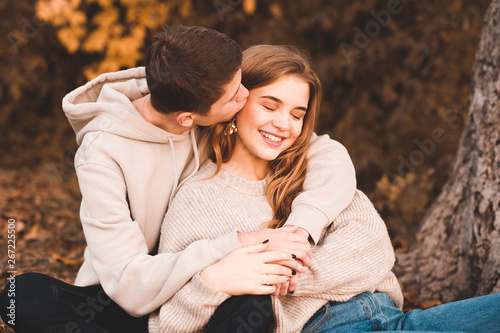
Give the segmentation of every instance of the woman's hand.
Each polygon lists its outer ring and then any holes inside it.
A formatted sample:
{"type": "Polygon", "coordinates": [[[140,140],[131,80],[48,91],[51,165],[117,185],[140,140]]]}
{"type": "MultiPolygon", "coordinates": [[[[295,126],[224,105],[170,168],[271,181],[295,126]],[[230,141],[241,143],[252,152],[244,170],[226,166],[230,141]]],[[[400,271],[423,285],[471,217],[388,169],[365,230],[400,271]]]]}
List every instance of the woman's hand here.
{"type": "Polygon", "coordinates": [[[298,265],[294,268],[299,272],[305,271],[305,268],[299,266],[307,266],[312,258],[311,246],[309,242],[309,234],[305,230],[298,227],[290,225],[276,229],[263,229],[258,231],[242,233],[238,232],[238,236],[241,244],[245,247],[251,244],[257,244],[262,242],[267,239],[270,239],[270,244],[266,251],[286,251],[295,255],[301,265],[298,265]]]}
{"type": "Polygon", "coordinates": [[[240,295],[249,294],[258,295],[273,294],[279,285],[286,283],[296,272],[294,269],[286,266],[294,266],[295,262],[290,252],[280,251],[273,251],[267,252],[270,242],[263,244],[253,245],[241,248],[232,252],[218,262],[204,269],[200,274],[201,279],[208,285],[218,290],[231,295],[240,295]]]}

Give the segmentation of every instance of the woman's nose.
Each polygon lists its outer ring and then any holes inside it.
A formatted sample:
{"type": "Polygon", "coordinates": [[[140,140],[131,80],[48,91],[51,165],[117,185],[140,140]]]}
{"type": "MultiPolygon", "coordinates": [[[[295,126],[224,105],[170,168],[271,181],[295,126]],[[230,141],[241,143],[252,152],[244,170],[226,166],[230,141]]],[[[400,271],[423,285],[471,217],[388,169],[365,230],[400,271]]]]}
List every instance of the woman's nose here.
{"type": "Polygon", "coordinates": [[[283,115],[279,115],[277,114],[272,123],[273,125],[282,131],[284,131],[289,130],[290,126],[288,116],[283,115]]]}

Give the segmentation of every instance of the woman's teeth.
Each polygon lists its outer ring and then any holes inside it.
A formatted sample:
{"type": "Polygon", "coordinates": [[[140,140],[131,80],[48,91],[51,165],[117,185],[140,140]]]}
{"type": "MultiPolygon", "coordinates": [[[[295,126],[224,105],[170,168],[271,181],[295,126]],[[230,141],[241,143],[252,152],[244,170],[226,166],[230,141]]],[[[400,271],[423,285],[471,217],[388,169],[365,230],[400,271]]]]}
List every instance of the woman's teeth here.
{"type": "Polygon", "coordinates": [[[261,134],[269,140],[275,142],[279,142],[283,140],[283,138],[274,136],[274,135],[261,131],[260,132],[261,134]]]}

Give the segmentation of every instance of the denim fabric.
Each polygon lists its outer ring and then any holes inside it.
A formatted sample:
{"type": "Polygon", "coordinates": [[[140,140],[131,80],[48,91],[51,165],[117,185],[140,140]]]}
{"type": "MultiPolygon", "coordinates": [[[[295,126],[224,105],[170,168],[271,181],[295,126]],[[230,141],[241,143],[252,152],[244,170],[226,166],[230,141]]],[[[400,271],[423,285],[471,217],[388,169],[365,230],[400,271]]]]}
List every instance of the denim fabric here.
{"type": "Polygon", "coordinates": [[[404,313],[396,307],[396,305],[386,293],[363,293],[346,302],[331,302],[327,304],[315,314],[303,328],[302,333],[345,332],[369,332],[374,331],[397,332],[405,331],[420,332],[454,332],[489,333],[500,332],[500,294],[493,294],[445,304],[425,310],[414,310],[404,313]]]}

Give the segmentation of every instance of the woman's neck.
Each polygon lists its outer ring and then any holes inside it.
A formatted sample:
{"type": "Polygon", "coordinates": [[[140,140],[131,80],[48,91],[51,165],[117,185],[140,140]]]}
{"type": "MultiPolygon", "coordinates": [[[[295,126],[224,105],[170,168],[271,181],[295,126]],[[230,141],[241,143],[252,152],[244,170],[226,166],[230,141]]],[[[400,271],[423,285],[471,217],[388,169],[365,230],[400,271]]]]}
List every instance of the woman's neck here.
{"type": "Polygon", "coordinates": [[[258,159],[253,156],[246,154],[242,153],[236,146],[231,158],[228,162],[223,163],[222,168],[232,173],[249,180],[260,180],[264,179],[267,175],[268,171],[268,161],[258,159]]]}

